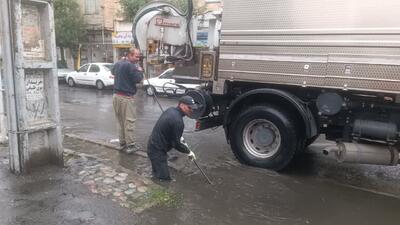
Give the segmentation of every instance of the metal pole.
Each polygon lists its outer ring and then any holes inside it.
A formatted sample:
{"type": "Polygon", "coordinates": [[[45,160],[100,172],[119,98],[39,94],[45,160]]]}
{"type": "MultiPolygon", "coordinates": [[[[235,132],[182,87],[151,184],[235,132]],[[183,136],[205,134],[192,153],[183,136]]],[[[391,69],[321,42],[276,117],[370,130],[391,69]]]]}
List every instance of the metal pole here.
{"type": "Polygon", "coordinates": [[[20,157],[18,137],[18,119],[16,98],[15,87],[15,83],[14,79],[15,77],[14,64],[14,60],[15,54],[13,50],[14,42],[12,22],[12,6],[11,8],[12,0],[4,0],[0,2],[1,9],[1,13],[3,48],[3,53],[4,73],[6,94],[7,110],[8,132],[9,141],[10,157],[10,170],[14,173],[18,174],[22,172],[20,157]]]}
{"type": "Polygon", "coordinates": [[[101,6],[102,12],[102,43],[105,54],[105,62],[109,62],[107,61],[108,56],[107,52],[108,50],[105,45],[105,9],[104,5],[101,6]]]}
{"type": "MultiPolygon", "coordinates": [[[[6,111],[5,102],[5,97],[4,99],[5,91],[4,81],[3,66],[3,53],[2,47],[3,43],[1,43],[3,39],[2,28],[1,21],[0,23],[0,143],[7,143],[7,129],[6,114],[5,109],[6,111]]],[[[0,11],[1,13],[1,8],[0,11]]]]}
{"type": "Polygon", "coordinates": [[[193,160],[192,160],[198,169],[199,169],[202,174],[206,179],[208,183],[212,185],[213,183],[211,181],[204,172],[199,166],[194,158],[193,160]]]}

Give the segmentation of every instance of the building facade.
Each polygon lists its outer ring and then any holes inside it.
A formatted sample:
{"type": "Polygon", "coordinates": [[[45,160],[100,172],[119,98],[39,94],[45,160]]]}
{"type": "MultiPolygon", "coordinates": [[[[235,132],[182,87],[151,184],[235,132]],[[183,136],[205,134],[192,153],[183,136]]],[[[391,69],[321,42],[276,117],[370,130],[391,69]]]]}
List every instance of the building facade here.
{"type": "Polygon", "coordinates": [[[115,27],[115,22],[119,15],[120,5],[118,0],[78,0],[87,26],[88,35],[86,43],[82,43],[81,50],[81,64],[92,62],[114,62],[112,38],[115,27]]]}
{"type": "Polygon", "coordinates": [[[129,48],[133,47],[132,25],[132,22],[129,22],[121,20],[116,20],[115,23],[115,31],[113,32],[112,39],[112,43],[114,59],[114,62],[118,61],[121,57],[129,51],[129,48]]]}

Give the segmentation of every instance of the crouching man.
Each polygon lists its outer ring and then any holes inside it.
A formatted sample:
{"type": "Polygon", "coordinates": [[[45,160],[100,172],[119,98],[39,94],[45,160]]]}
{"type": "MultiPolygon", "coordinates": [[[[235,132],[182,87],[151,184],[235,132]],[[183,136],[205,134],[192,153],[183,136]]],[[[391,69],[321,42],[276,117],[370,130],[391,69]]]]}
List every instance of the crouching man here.
{"type": "Polygon", "coordinates": [[[192,97],[188,96],[184,96],[179,99],[178,107],[169,107],[165,112],[164,111],[158,120],[153,130],[148,142],[148,149],[147,153],[151,162],[152,167],[153,177],[165,181],[170,181],[171,179],[168,167],[167,156],[168,158],[167,152],[173,148],[183,153],[188,154],[189,159],[195,159],[195,155],[184,141],[182,137],[184,127],[183,116],[190,116],[197,107],[192,97]]]}

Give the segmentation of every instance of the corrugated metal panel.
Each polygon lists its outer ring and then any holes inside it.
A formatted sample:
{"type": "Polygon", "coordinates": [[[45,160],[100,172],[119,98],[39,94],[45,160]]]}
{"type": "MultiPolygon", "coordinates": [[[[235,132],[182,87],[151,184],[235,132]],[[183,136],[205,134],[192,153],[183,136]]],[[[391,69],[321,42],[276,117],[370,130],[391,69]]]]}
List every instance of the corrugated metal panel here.
{"type": "Polygon", "coordinates": [[[400,1],[396,0],[377,1],[371,0],[260,0],[247,1],[245,5],[242,0],[232,0],[225,4],[222,21],[219,78],[259,82],[335,88],[400,93],[400,79],[398,75],[400,71],[400,17],[396,15],[400,10],[400,1]]]}
{"type": "Polygon", "coordinates": [[[396,0],[386,0],[382,1],[372,0],[273,0],[253,0],[244,2],[243,0],[230,0],[224,5],[223,20],[223,30],[259,30],[304,29],[337,29],[370,28],[381,28],[398,27],[400,23],[400,19],[398,15],[400,7],[400,1],[396,0]]]}

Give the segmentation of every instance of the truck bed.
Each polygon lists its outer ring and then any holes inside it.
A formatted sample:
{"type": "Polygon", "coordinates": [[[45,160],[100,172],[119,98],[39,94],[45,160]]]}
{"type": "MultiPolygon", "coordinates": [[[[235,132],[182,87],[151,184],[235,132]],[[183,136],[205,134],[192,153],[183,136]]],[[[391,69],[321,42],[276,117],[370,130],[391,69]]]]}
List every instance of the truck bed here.
{"type": "Polygon", "coordinates": [[[247,1],[244,5],[242,0],[230,0],[224,7],[221,35],[218,79],[291,85],[306,87],[316,87],[374,92],[395,93],[400,94],[400,18],[398,14],[400,10],[400,0],[387,0],[383,1],[369,0],[258,0],[247,1]]]}

